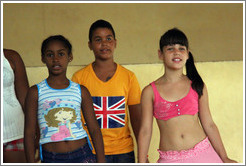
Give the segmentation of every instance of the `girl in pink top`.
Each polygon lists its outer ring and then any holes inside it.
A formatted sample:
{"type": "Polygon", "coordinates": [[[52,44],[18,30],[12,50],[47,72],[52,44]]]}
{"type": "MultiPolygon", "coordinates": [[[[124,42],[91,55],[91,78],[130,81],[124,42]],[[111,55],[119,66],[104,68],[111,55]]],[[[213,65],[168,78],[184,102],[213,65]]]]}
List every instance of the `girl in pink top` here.
{"type": "Polygon", "coordinates": [[[177,28],[169,29],[161,38],[160,41],[159,59],[163,61],[165,69],[164,75],[144,88],[142,92],[141,104],[142,108],[142,120],[138,140],[138,160],[140,163],[148,161],[147,155],[150,143],[152,133],[153,117],[155,117],[160,131],[160,142],[158,152],[160,153],[160,157],[157,163],[210,163],[237,162],[228,158],[219,133],[218,129],[211,116],[208,103],[208,95],[206,86],[198,73],[194,64],[193,56],[189,50],[188,40],[185,34],[177,28]],[[183,75],[183,69],[185,65],[187,75],[183,75]]]}

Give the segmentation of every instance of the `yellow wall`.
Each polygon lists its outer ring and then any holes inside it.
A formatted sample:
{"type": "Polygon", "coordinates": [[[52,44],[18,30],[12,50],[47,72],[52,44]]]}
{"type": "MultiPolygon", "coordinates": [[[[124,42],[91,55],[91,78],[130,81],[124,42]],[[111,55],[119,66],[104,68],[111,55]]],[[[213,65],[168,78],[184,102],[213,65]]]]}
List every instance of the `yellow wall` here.
{"type": "MultiPolygon", "coordinates": [[[[218,127],[223,141],[229,157],[233,158],[239,162],[243,162],[243,93],[243,61],[228,61],[226,62],[211,62],[197,63],[196,65],[198,70],[200,74],[207,86],[209,95],[210,106],[210,110],[214,120],[218,127]]],[[[136,75],[142,89],[145,86],[162,75],[164,71],[164,68],[162,64],[141,64],[139,65],[123,65],[127,68],[133,71],[136,75]]],[[[27,67],[27,71],[30,85],[32,85],[41,81],[47,77],[47,71],[46,67],[27,67]]],[[[158,158],[158,154],[156,150],[159,144],[159,134],[158,127],[154,120],[154,126],[152,139],[150,148],[149,152],[149,156],[150,162],[156,162],[158,158]]],[[[81,66],[72,66],[72,65],[68,67],[67,75],[70,79],[74,72],[81,68],[81,66]]],[[[135,148],[136,151],[136,145],[135,148]]]]}
{"type": "Polygon", "coordinates": [[[123,64],[134,64],[157,63],[156,53],[158,48],[158,43],[161,35],[170,28],[177,27],[184,31],[189,39],[191,50],[196,57],[196,61],[200,62],[215,61],[242,60],[243,48],[243,4],[237,3],[138,3],[97,3],[93,4],[89,3],[55,3],[23,3],[7,3],[3,5],[3,46],[6,48],[12,48],[19,52],[22,56],[25,62],[26,66],[41,66],[40,55],[41,42],[50,35],[61,34],[68,38],[71,42],[74,48],[73,52],[75,56],[72,65],[85,65],[92,61],[94,58],[87,45],[89,28],[92,23],[98,19],[105,19],[112,23],[116,33],[116,37],[118,41],[117,49],[115,51],[115,60],[123,64]]]}

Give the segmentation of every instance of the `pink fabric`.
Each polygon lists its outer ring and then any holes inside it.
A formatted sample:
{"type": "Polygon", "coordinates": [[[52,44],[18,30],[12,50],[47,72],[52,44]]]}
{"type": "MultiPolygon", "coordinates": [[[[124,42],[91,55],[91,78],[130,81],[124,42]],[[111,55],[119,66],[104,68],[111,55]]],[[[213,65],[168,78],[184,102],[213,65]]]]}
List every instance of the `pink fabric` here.
{"type": "Polygon", "coordinates": [[[154,103],[153,114],[156,119],[167,120],[171,119],[171,118],[186,114],[193,115],[195,115],[198,111],[198,96],[197,92],[190,87],[190,89],[187,95],[183,98],[179,100],[174,102],[170,102],[162,98],[157,90],[157,89],[153,81],[151,84],[151,85],[153,89],[155,100],[154,98],[154,103]]]}
{"type": "Polygon", "coordinates": [[[51,136],[51,140],[54,141],[59,141],[63,140],[63,139],[71,136],[69,129],[65,126],[67,125],[61,125],[63,126],[59,126],[59,132],[56,133],[51,136]]]}
{"type": "Polygon", "coordinates": [[[158,163],[223,163],[222,161],[218,155],[213,148],[208,139],[208,137],[206,137],[206,138],[197,144],[192,148],[187,150],[175,151],[161,151],[158,149],[159,155],[160,153],[160,157],[157,162],[158,163]]]}

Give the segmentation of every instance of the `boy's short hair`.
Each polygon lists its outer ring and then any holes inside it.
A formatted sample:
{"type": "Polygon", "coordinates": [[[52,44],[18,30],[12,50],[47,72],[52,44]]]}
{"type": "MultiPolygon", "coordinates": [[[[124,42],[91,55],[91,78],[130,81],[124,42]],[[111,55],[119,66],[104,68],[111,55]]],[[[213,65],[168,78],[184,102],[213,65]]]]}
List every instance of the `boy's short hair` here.
{"type": "Polygon", "coordinates": [[[115,39],[115,33],[113,28],[111,24],[107,21],[101,19],[96,21],[91,25],[91,26],[89,30],[89,39],[90,43],[92,40],[92,36],[94,31],[98,28],[107,28],[112,31],[114,39],[115,39]]]}

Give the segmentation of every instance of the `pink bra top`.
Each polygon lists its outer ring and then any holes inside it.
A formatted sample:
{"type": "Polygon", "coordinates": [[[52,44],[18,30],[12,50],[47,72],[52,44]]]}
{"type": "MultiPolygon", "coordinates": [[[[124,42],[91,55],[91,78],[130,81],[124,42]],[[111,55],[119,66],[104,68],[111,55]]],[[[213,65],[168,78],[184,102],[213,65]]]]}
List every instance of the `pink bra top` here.
{"type": "Polygon", "coordinates": [[[175,117],[186,114],[191,115],[195,115],[198,111],[198,95],[196,91],[191,87],[187,95],[183,98],[174,102],[171,102],[166,100],[162,98],[157,90],[156,86],[155,85],[153,81],[151,84],[154,94],[154,99],[153,114],[156,119],[164,120],[168,120],[174,117],[175,117]]]}

